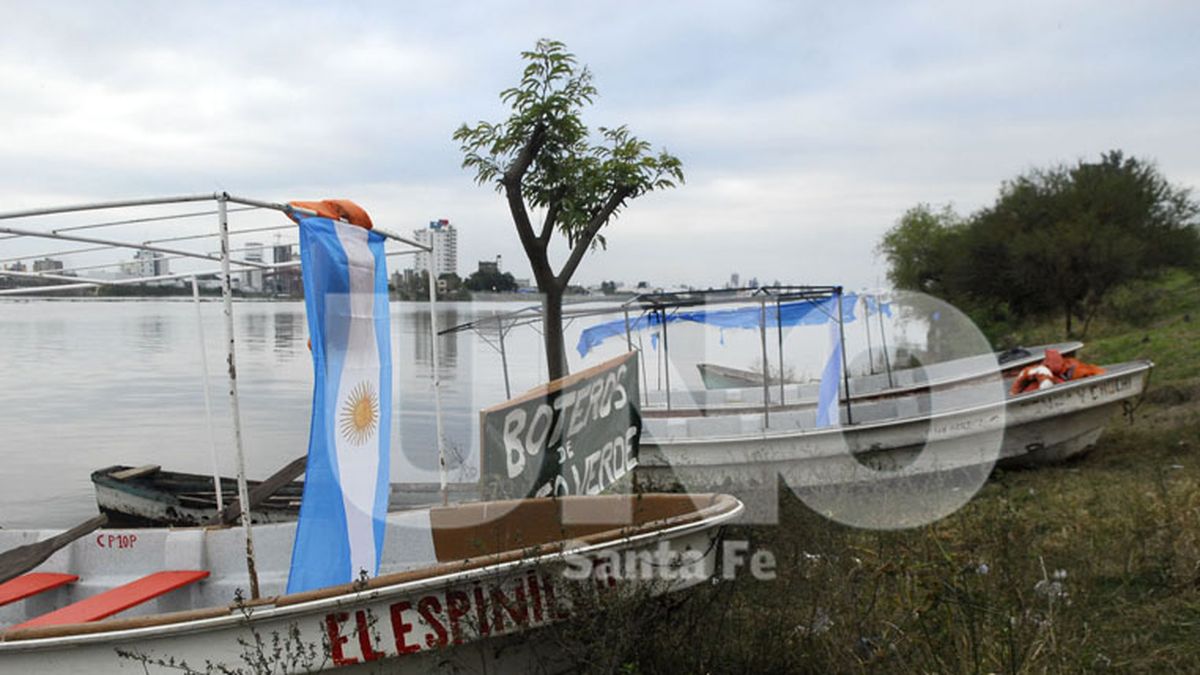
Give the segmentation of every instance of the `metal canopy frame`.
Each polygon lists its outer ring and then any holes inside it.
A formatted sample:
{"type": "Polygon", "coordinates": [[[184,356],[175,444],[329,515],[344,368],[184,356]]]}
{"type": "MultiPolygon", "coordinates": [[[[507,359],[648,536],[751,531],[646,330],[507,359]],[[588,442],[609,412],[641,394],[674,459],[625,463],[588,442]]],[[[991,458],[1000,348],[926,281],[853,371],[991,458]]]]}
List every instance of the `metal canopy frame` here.
{"type": "MultiPolygon", "coordinates": [[[[198,278],[215,276],[221,281],[226,347],[229,402],[231,406],[239,499],[242,506],[240,520],[246,536],[246,561],[252,600],[260,597],[254,552],[244,454],[237,383],[236,348],[233,325],[232,278],[234,270],[257,269],[265,275],[300,266],[301,262],[264,263],[231,259],[230,237],[250,233],[294,229],[298,225],[292,224],[234,230],[229,227],[229,213],[264,209],[277,211],[289,216],[316,216],[316,212],[287,204],[231,195],[227,191],[186,195],[86,203],[54,207],[0,212],[0,222],[57,215],[142,207],[215,202],[216,209],[95,222],[46,230],[0,225],[0,240],[31,238],[90,244],[86,247],[0,259],[0,263],[12,263],[41,258],[126,249],[156,253],[175,259],[196,259],[216,263],[218,267],[191,272],[112,279],[73,276],[70,272],[101,268],[109,265],[77,266],[69,269],[30,272],[0,268],[0,276],[55,282],[0,290],[0,295],[34,295],[81,289],[139,284],[155,281],[191,279],[193,301],[196,305],[205,393],[205,403],[213,460],[213,473],[219,507],[222,500],[209,394],[207,362],[200,318],[198,278]],[[138,242],[69,233],[139,224],[158,223],[216,215],[217,231],[155,239],[138,242]],[[212,254],[159,245],[219,238],[219,253],[212,254]],[[242,205],[230,209],[229,203],[242,205]]],[[[442,499],[447,502],[447,475],[441,407],[436,296],[436,281],[431,273],[429,282],[432,352],[432,381],[434,392],[442,499]]],[[[435,245],[427,245],[377,226],[371,229],[387,239],[409,246],[409,250],[386,252],[387,256],[407,254],[415,249],[435,254],[435,245]]]]}
{"type": "MultiPolygon", "coordinates": [[[[630,351],[634,350],[631,327],[631,311],[639,312],[635,322],[645,316],[657,314],[660,319],[658,327],[662,348],[659,361],[668,361],[659,376],[659,390],[665,382],[666,410],[672,410],[669,359],[669,318],[684,309],[722,305],[752,305],[758,302],[760,310],[759,328],[763,376],[763,405],[764,427],[769,427],[771,382],[767,344],[767,305],[773,302],[776,307],[777,350],[779,361],[779,406],[785,405],[783,330],[780,308],[784,302],[804,301],[811,304],[828,317],[837,321],[842,365],[841,393],[848,424],[853,424],[853,419],[843,317],[844,309],[835,316],[824,308],[821,302],[837,297],[837,307],[842,308],[843,287],[834,285],[778,285],[780,286],[650,293],[637,295],[624,301],[584,301],[565,305],[563,311],[564,329],[578,319],[613,315],[624,316],[627,347],[630,351]],[[597,302],[605,303],[602,307],[592,306],[597,302]]],[[[500,353],[507,396],[512,398],[504,337],[517,326],[532,326],[536,331],[541,329],[542,305],[530,305],[514,311],[485,317],[447,328],[440,335],[472,331],[488,345],[500,353]],[[494,343],[491,334],[499,337],[494,343]]],[[[648,389],[645,362],[642,358],[643,393],[648,389]]],[[[892,376],[889,360],[887,366],[889,382],[892,376]]],[[[643,351],[640,334],[638,352],[643,351]]],[[[883,324],[880,315],[880,331],[882,336],[883,324]]]]}

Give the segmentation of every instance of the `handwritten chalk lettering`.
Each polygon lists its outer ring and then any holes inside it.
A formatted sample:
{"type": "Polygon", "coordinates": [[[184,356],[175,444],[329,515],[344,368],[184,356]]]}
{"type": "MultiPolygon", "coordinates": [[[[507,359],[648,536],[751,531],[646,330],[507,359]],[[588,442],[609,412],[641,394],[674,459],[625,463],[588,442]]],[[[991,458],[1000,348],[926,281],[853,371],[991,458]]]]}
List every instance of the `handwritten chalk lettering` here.
{"type": "Polygon", "coordinates": [[[640,436],[640,428],[637,426],[630,426],[627,430],[624,439],[624,459],[627,470],[631,470],[635,467],[637,460],[636,456],[637,446],[636,441],[640,436]]]}
{"type": "Polygon", "coordinates": [[[130,549],[134,548],[138,538],[136,534],[101,534],[96,536],[96,543],[98,547],[109,549],[130,549]]]}
{"type": "MultiPolygon", "coordinates": [[[[521,451],[531,457],[539,455],[548,444],[552,445],[560,439],[564,419],[569,415],[562,411],[571,410],[567,438],[575,436],[582,432],[589,423],[607,418],[614,409],[622,409],[629,403],[624,386],[615,382],[617,376],[610,373],[608,377],[597,380],[579,390],[569,392],[552,403],[536,406],[531,420],[528,412],[522,408],[514,408],[504,417],[503,434],[509,477],[513,478],[522,473],[526,465],[526,460],[521,451]]],[[[622,365],[619,371],[623,373],[626,369],[622,365]]],[[[568,441],[562,447],[570,447],[568,441]]]]}
{"type": "Polygon", "coordinates": [[[612,404],[613,408],[618,410],[622,409],[628,404],[629,398],[623,383],[627,373],[627,369],[625,365],[621,365],[618,369],[617,373],[612,376],[614,383],[614,399],[612,404]]]}
{"type": "Polygon", "coordinates": [[[508,478],[514,478],[522,472],[525,465],[524,446],[519,437],[520,430],[524,427],[527,415],[524,409],[516,408],[509,412],[504,419],[504,444],[506,452],[508,478]]]}
{"type": "Polygon", "coordinates": [[[566,380],[560,389],[552,389],[542,398],[524,398],[483,412],[483,451],[485,472],[501,496],[593,494],[609,487],[636,466],[640,434],[640,414],[635,404],[638,399],[636,355],[626,355],[587,373],[580,379],[566,380]]]}
{"type": "Polygon", "coordinates": [[[556,421],[553,431],[549,440],[549,444],[553,446],[559,444],[563,439],[562,432],[567,416],[561,412],[568,408],[574,402],[576,394],[574,391],[569,391],[564,394],[554,401],[553,406],[556,416],[556,421]]]}
{"type": "Polygon", "coordinates": [[[636,467],[636,458],[632,454],[629,448],[636,447],[633,441],[639,434],[639,428],[631,425],[625,432],[614,437],[599,448],[588,454],[584,458],[582,474],[573,466],[574,490],[566,494],[582,494],[591,495],[598,494],[614,484],[636,467]]]}
{"type": "Polygon", "coordinates": [[[537,407],[525,439],[525,448],[528,455],[535,456],[541,452],[551,429],[553,414],[551,406],[543,404],[537,407]]]}
{"type": "Polygon", "coordinates": [[[557,449],[559,457],[559,464],[565,464],[570,460],[574,458],[574,453],[572,449],[572,443],[568,441],[557,449]]]}

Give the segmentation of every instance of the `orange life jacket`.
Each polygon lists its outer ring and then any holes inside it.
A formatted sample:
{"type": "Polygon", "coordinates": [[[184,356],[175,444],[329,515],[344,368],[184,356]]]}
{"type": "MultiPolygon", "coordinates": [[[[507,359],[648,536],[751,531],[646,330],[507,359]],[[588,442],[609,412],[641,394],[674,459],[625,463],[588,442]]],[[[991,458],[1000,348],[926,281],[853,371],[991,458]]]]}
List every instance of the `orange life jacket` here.
{"type": "Polygon", "coordinates": [[[1064,357],[1055,349],[1046,350],[1045,357],[1041,363],[1025,367],[1018,375],[1011,388],[1011,393],[1015,394],[1046,388],[1062,382],[1105,373],[1104,368],[1083,362],[1071,357],[1064,357]]]}
{"type": "Polygon", "coordinates": [[[341,199],[333,199],[318,201],[293,201],[288,203],[292,206],[302,208],[316,212],[319,216],[329,218],[333,220],[343,220],[349,223],[368,229],[372,229],[373,224],[369,215],[364,209],[351,200],[341,199]]]}
{"type": "Polygon", "coordinates": [[[1063,381],[1061,378],[1055,376],[1053,372],[1043,363],[1027,366],[1019,373],[1014,381],[1010,391],[1014,395],[1029,391],[1047,388],[1063,381]]]}

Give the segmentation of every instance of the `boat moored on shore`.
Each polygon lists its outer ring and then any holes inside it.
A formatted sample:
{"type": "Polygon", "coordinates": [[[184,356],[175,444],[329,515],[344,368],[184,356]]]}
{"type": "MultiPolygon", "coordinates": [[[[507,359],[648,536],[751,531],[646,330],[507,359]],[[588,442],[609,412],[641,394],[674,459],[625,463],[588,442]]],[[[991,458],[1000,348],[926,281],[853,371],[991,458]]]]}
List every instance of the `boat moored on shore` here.
{"type": "MultiPolygon", "coordinates": [[[[284,593],[295,523],[278,523],[255,527],[262,599],[246,601],[247,573],[240,561],[245,542],[239,529],[227,527],[137,530],[101,529],[59,551],[31,573],[77,579],[0,606],[0,670],[25,673],[170,671],[169,663],[197,669],[249,668],[267,657],[274,673],[311,672],[348,665],[378,662],[392,672],[423,672],[439,663],[457,663],[464,667],[487,663],[492,672],[524,672],[537,665],[528,653],[490,649],[498,640],[560,622],[570,615],[572,593],[620,588],[653,594],[684,589],[712,577],[720,529],[739,515],[742,504],[729,496],[645,494],[490,502],[389,514],[384,560],[378,576],[350,584],[290,595],[284,593]],[[611,562],[649,557],[662,572],[645,579],[636,569],[614,570],[611,562]],[[167,571],[187,576],[179,588],[152,596],[152,578],[167,571]],[[123,606],[127,607],[104,621],[82,619],[123,606]]],[[[47,532],[0,530],[0,550],[42,539],[47,532]]]]}

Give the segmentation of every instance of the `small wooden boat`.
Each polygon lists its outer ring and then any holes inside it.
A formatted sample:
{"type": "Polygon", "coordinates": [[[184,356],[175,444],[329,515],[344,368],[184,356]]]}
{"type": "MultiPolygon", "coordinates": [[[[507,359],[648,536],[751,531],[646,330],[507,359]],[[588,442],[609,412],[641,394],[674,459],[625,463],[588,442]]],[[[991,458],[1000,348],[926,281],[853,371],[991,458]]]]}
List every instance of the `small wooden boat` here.
{"type": "MultiPolygon", "coordinates": [[[[212,476],[162,470],[158,465],[135,467],[116,465],[94,471],[91,476],[100,513],[107,515],[111,524],[122,527],[148,527],[208,525],[221,522],[212,476]]],[[[290,481],[278,487],[251,508],[252,523],[286,522],[297,519],[303,488],[303,481],[290,481]]],[[[442,504],[440,486],[436,483],[392,483],[389,510],[401,510],[442,504]]],[[[479,500],[478,483],[449,483],[447,487],[449,501],[457,503],[479,500]]],[[[221,482],[223,495],[226,501],[237,499],[236,478],[222,477],[221,482]]],[[[255,490],[263,484],[252,480],[248,482],[252,502],[255,490]]]]}
{"type": "MultiPolygon", "coordinates": [[[[513,500],[389,513],[381,575],[360,582],[284,596],[295,523],[268,524],[255,527],[258,572],[265,597],[255,601],[238,600],[249,579],[243,560],[245,541],[242,530],[226,527],[167,529],[103,529],[74,541],[35,569],[0,586],[0,671],[18,673],[111,672],[314,672],[352,664],[369,665],[392,673],[425,672],[440,667],[498,672],[530,672],[549,646],[539,644],[538,654],[500,647],[515,638],[569,618],[578,592],[595,594],[622,588],[655,593],[676,592],[713,576],[721,528],[741,513],[743,504],[731,496],[646,494],[513,500]]],[[[43,539],[48,532],[0,530],[0,551],[43,539]]]]}

